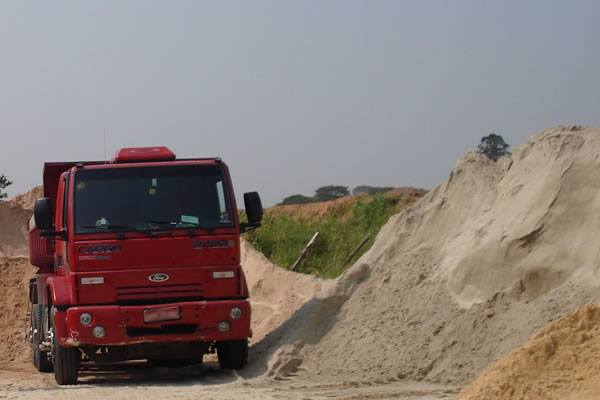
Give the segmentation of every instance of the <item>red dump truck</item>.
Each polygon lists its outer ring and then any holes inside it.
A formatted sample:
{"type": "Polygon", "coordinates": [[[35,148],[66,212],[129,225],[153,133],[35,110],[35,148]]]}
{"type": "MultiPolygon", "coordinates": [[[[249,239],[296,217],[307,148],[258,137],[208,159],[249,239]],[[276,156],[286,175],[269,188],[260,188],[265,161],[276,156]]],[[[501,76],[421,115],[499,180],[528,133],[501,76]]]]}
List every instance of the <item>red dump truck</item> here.
{"type": "Polygon", "coordinates": [[[240,233],[259,227],[263,212],[260,197],[254,192],[243,194],[248,222],[240,222],[228,168],[220,158],[178,159],[167,147],[121,148],[110,161],[58,162],[44,164],[43,179],[44,198],[36,200],[33,218],[29,222],[30,260],[40,271],[30,279],[29,293],[31,322],[27,337],[31,346],[32,360],[38,371],[53,372],[58,384],[76,384],[79,370],[84,365],[144,359],[156,364],[200,363],[204,354],[217,352],[221,368],[239,369],[247,362],[251,312],[248,289],[240,262],[240,233]]]}

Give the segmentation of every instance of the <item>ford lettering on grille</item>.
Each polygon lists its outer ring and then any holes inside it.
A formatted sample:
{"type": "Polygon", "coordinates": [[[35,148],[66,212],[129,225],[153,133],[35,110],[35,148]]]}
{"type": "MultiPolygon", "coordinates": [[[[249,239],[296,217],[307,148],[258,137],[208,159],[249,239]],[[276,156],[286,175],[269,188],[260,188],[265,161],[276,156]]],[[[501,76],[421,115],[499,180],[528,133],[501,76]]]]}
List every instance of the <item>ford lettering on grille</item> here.
{"type": "Polygon", "coordinates": [[[153,282],[164,282],[168,280],[169,278],[169,276],[167,274],[163,273],[156,273],[149,275],[148,279],[153,282]]]}

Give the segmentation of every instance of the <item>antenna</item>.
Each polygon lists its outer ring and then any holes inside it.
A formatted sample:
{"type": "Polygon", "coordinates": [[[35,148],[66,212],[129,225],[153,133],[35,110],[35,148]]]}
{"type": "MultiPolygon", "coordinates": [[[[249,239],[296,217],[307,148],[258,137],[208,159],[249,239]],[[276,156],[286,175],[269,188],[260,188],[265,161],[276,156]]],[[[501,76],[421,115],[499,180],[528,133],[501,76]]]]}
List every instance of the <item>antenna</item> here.
{"type": "Polygon", "coordinates": [[[105,165],[107,163],[106,154],[106,130],[107,129],[103,128],[103,132],[104,146],[104,161],[105,165]]]}

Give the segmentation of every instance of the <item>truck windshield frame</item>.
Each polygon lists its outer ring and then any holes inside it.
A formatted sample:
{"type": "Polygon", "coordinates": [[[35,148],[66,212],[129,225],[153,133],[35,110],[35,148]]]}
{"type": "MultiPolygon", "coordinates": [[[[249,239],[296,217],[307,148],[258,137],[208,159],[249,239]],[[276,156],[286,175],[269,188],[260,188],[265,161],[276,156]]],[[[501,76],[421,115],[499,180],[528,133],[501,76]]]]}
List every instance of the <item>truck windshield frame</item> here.
{"type": "Polygon", "coordinates": [[[191,164],[167,166],[163,165],[116,168],[93,168],[76,170],[73,177],[73,225],[75,234],[87,234],[117,232],[144,232],[156,230],[199,229],[214,229],[235,227],[228,181],[222,168],[217,165],[191,164]]]}

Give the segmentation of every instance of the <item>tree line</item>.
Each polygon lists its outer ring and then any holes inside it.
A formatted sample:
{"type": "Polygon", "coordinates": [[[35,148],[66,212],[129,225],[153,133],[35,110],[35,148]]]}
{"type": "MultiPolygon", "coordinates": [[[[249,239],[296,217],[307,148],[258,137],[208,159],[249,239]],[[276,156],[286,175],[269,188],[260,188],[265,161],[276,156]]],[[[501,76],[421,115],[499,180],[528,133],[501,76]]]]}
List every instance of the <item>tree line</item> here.
{"type": "MultiPolygon", "coordinates": [[[[314,196],[310,197],[299,194],[292,195],[285,198],[277,205],[302,204],[317,202],[330,201],[350,194],[347,186],[333,185],[329,185],[316,188],[314,196]]],[[[493,161],[497,161],[500,157],[512,154],[508,151],[509,145],[504,140],[502,136],[492,133],[492,134],[482,137],[477,149],[477,152],[485,155],[493,161]]],[[[389,191],[394,189],[394,187],[381,187],[365,185],[356,186],[352,191],[352,195],[364,194],[375,195],[375,194],[389,191]]],[[[0,174],[0,199],[7,197],[7,193],[2,190],[13,183],[4,174],[0,174]]]]}
{"type": "MultiPolygon", "coordinates": [[[[316,202],[331,201],[350,194],[347,186],[333,185],[318,187],[312,197],[296,194],[284,198],[278,205],[304,204],[316,202]]],[[[493,133],[482,137],[480,143],[477,147],[477,152],[486,156],[493,161],[497,161],[500,157],[512,154],[508,149],[510,146],[506,143],[501,135],[493,133]]],[[[364,194],[375,195],[379,193],[386,192],[394,189],[394,187],[381,187],[365,185],[356,186],[352,191],[352,195],[364,194]]]]}
{"type": "MultiPolygon", "coordinates": [[[[298,194],[291,195],[283,199],[278,205],[304,204],[316,202],[332,201],[342,197],[350,195],[350,192],[347,186],[335,185],[329,185],[320,187],[315,190],[315,194],[311,197],[298,194]]],[[[393,187],[381,187],[365,185],[356,186],[352,191],[353,195],[365,194],[374,195],[392,190],[395,188],[393,187]]]]}

